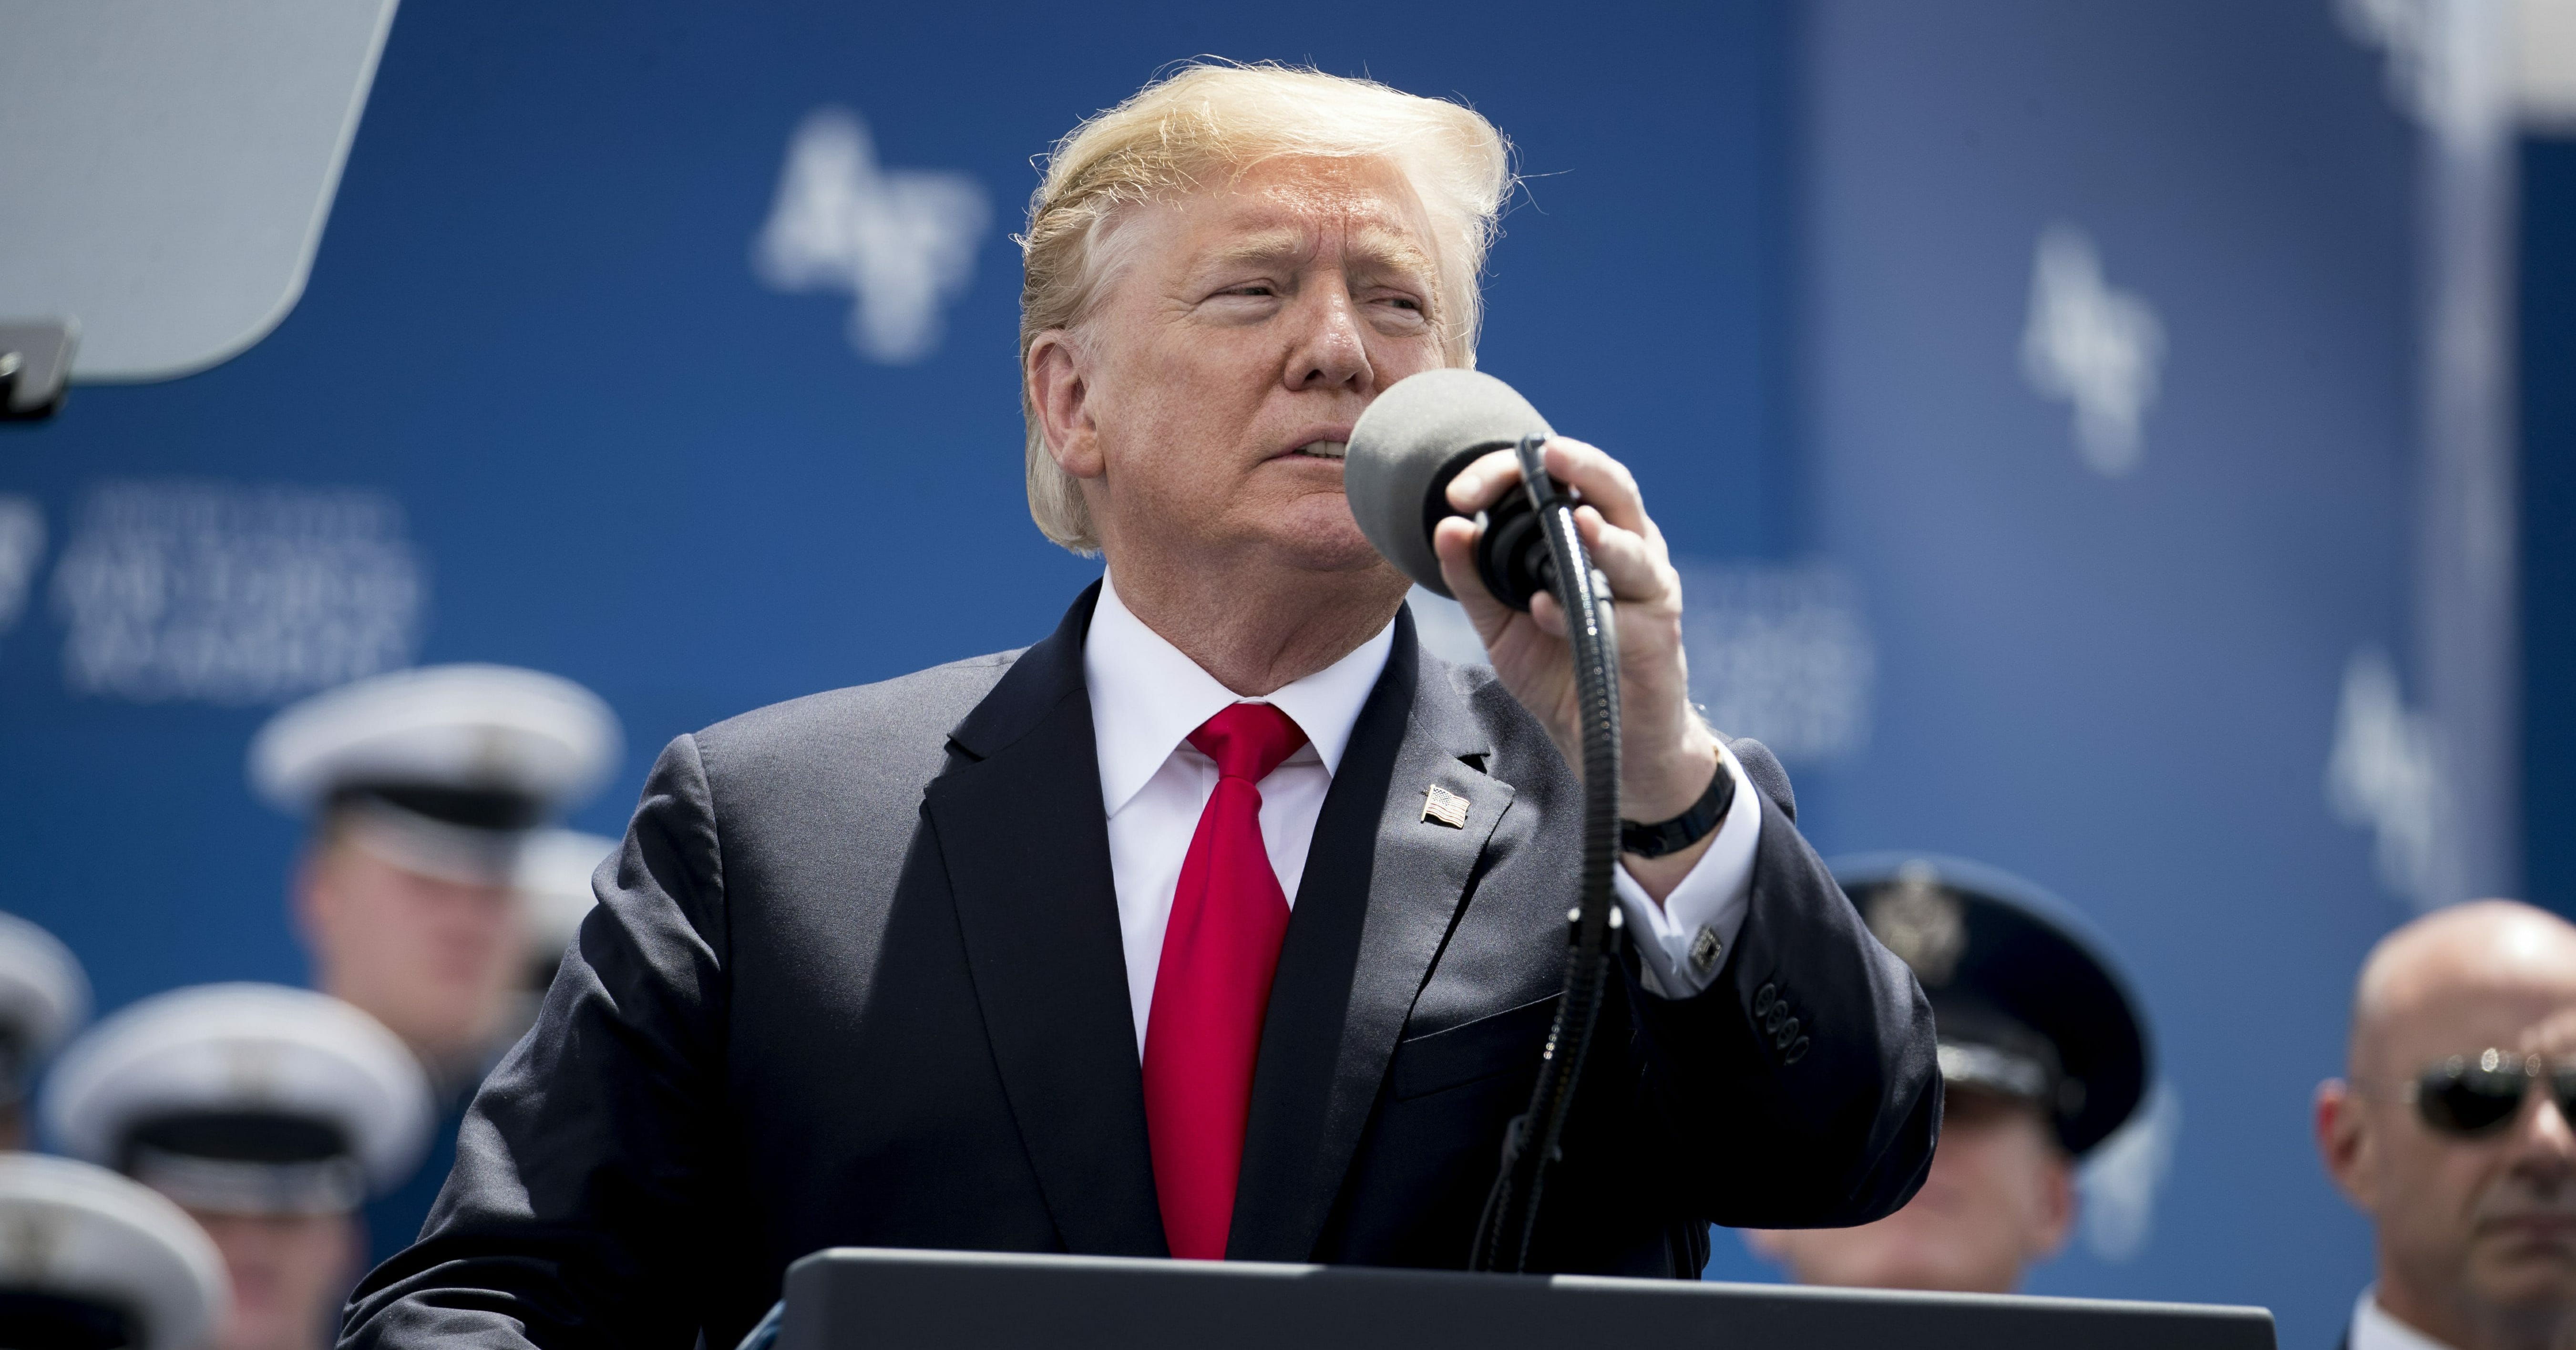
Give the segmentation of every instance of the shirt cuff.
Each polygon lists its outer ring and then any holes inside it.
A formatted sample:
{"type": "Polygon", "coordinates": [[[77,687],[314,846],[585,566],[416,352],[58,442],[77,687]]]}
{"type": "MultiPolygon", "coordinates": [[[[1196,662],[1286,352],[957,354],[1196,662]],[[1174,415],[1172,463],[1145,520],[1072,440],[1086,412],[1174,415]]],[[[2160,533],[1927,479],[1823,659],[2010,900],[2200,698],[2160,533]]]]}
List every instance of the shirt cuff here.
{"type": "Polygon", "coordinates": [[[1650,991],[1665,998],[1693,998],[1712,984],[1735,943],[1749,909],[1751,876],[1762,823],[1761,801],[1732,752],[1720,746],[1721,762],[1735,783],[1733,805],[1707,850],[1660,905],[1621,866],[1614,871],[1614,889],[1625,915],[1628,933],[1639,951],[1650,991]]]}

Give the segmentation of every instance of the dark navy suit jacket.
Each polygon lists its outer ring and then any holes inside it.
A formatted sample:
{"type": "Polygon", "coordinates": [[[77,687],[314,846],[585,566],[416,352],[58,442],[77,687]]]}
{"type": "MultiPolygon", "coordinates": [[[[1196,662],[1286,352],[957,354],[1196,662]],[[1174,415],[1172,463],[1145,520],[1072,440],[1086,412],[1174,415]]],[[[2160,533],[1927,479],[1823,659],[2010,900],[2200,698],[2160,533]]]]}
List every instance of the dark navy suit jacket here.
{"type": "MultiPolygon", "coordinates": [[[[420,1243],[373,1273],[354,1297],[343,1344],[539,1346],[730,1346],[777,1297],[785,1264],[832,1244],[1164,1256],[1082,656],[1095,590],[1036,646],[762,709],[671,743],[654,768],[621,853],[601,870],[600,898],[530,1032],[488,1079],[464,1124],[456,1167],[420,1243]]],[[[1580,789],[1551,742],[1486,669],[1454,667],[1422,652],[1406,615],[1323,804],[1267,1012],[1228,1254],[1241,1259],[1461,1267],[1508,1121],[1525,1106],[1561,977],[1566,912],[1576,887],[1580,789]],[[1422,818],[1432,784],[1471,803],[1463,830],[1422,818]]],[[[1747,920],[1713,987],[1682,1001],[1647,993],[1633,964],[1602,1025],[1540,1226],[1536,1263],[1550,1270],[1692,1277],[1706,1260],[1709,1225],[1855,1224],[1891,1213],[1921,1184],[1938,1130],[1939,1096],[1930,1010],[1905,966],[1875,942],[1795,827],[1786,779],[1758,744],[1737,741],[1764,816],[1747,920]]]]}

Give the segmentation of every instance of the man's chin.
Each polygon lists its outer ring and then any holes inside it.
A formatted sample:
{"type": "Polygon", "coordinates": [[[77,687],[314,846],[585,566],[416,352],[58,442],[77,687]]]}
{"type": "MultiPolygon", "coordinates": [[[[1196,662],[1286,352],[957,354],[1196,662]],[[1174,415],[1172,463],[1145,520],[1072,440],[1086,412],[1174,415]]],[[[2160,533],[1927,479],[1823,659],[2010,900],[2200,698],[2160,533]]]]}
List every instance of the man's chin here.
{"type": "Polygon", "coordinates": [[[2576,1307],[2576,1245],[2562,1236],[2529,1236],[2518,1234],[2498,1234],[2481,1243],[2474,1263],[2473,1278],[2491,1304],[2508,1307],[2576,1307]]]}
{"type": "Polygon", "coordinates": [[[1265,531],[1270,547],[1265,551],[1281,565],[1297,571],[1327,573],[1359,573],[1379,570],[1394,578],[1394,569],[1363,536],[1347,511],[1335,499],[1336,511],[1321,512],[1306,504],[1288,509],[1265,531]]]}

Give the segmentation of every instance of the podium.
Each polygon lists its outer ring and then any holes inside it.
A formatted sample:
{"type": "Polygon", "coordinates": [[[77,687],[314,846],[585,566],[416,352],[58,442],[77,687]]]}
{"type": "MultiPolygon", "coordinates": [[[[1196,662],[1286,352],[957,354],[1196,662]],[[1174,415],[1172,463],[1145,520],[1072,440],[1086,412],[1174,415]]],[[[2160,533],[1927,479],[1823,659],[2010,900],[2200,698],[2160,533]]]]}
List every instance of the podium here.
{"type": "Polygon", "coordinates": [[[1306,1350],[1515,1350],[1585,1346],[1696,1350],[1970,1349],[2065,1346],[2099,1350],[2276,1350],[2272,1316],[2259,1308],[2006,1296],[1935,1294],[1568,1276],[1510,1276],[1347,1267],[853,1248],[821,1251],[796,1262],[787,1273],[780,1350],[1306,1350]]]}

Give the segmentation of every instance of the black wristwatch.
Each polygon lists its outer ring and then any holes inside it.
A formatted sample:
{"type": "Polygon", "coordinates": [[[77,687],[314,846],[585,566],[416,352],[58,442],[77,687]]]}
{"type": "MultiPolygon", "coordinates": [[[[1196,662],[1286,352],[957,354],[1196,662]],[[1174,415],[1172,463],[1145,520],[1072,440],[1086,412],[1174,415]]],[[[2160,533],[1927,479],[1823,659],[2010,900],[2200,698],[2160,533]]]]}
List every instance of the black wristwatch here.
{"type": "Polygon", "coordinates": [[[1729,769],[1721,752],[1713,779],[1698,801],[1678,816],[1652,824],[1621,820],[1621,852],[1648,858],[1660,857],[1688,847],[1707,835],[1727,814],[1735,789],[1733,773],[1729,769]]]}

